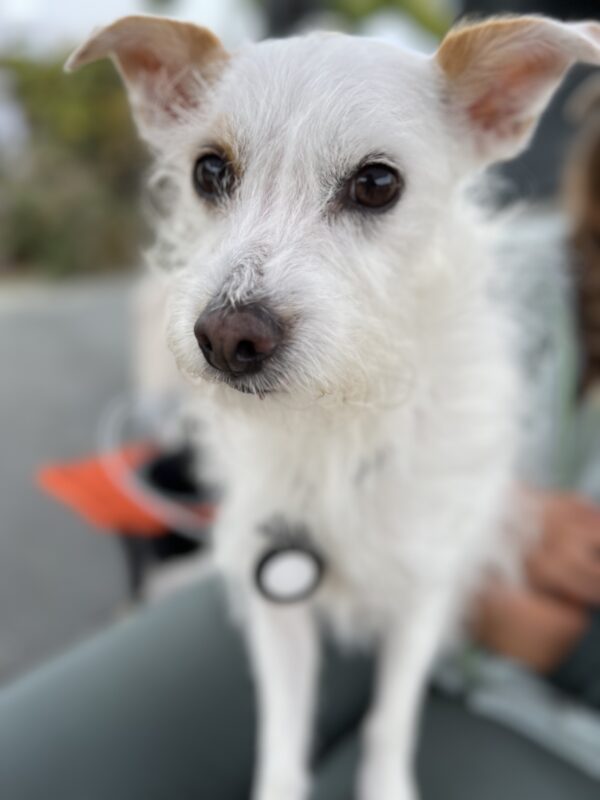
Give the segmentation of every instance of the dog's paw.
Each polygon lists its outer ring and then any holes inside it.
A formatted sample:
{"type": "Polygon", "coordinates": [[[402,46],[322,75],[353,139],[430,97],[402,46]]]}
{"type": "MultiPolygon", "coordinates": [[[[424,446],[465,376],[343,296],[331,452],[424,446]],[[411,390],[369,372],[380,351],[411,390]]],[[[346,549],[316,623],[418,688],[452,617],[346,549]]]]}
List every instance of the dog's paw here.
{"type": "Polygon", "coordinates": [[[403,768],[397,754],[374,753],[364,760],[360,768],[358,777],[357,794],[358,800],[418,800],[418,796],[409,770],[403,768]]]}

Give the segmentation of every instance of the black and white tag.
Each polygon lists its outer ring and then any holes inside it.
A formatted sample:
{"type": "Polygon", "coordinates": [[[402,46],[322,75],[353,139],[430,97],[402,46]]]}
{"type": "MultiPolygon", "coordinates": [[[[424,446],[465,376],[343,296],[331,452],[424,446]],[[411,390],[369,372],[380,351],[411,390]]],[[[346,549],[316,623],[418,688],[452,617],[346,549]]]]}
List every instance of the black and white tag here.
{"type": "Polygon", "coordinates": [[[275,520],[262,529],[277,540],[263,552],[258,562],[255,573],[256,585],[263,596],[272,602],[282,604],[299,602],[307,599],[315,593],[321,583],[325,569],[323,558],[311,544],[304,527],[293,529],[281,520],[275,520]]]}

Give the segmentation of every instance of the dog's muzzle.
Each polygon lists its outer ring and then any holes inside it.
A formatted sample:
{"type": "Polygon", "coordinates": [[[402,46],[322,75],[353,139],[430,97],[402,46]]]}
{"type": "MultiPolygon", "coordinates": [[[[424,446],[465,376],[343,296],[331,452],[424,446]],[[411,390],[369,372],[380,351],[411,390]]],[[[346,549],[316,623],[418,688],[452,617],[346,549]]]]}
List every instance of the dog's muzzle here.
{"type": "Polygon", "coordinates": [[[194,333],[200,349],[207,362],[215,369],[234,377],[252,375],[262,370],[266,362],[274,355],[282,340],[282,327],[263,305],[256,304],[243,307],[212,310],[208,308],[200,315],[194,327],[194,333]]]}

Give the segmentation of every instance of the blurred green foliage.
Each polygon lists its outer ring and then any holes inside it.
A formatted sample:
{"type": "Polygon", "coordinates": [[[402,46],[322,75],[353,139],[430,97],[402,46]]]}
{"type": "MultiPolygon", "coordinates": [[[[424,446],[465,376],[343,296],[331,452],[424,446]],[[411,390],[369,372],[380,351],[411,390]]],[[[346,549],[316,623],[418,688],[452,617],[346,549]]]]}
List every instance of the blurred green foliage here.
{"type": "Polygon", "coordinates": [[[441,37],[449,28],[456,13],[457,3],[453,0],[253,0],[266,13],[269,21],[269,29],[280,35],[294,29],[304,14],[322,11],[333,11],[345,18],[349,23],[356,23],[376,12],[383,11],[401,12],[410,17],[423,28],[436,36],[441,37]]]}
{"type": "Polygon", "coordinates": [[[0,59],[0,69],[8,72],[16,100],[22,106],[30,131],[29,140],[18,157],[4,164],[0,153],[0,269],[41,272],[56,277],[116,269],[133,264],[137,257],[140,239],[139,186],[145,160],[132,125],[123,88],[113,67],[107,63],[93,65],[75,75],[65,75],[61,62],[46,63],[16,58],[0,59]]]}
{"type": "Polygon", "coordinates": [[[167,12],[171,10],[174,5],[176,5],[175,0],[146,0],[145,5],[148,11],[154,13],[158,13],[167,12]]]}
{"type": "Polygon", "coordinates": [[[354,20],[358,20],[376,11],[387,9],[402,11],[412,17],[423,27],[436,35],[441,36],[446,32],[452,21],[449,4],[446,0],[331,0],[330,4],[338,11],[354,20]]]}

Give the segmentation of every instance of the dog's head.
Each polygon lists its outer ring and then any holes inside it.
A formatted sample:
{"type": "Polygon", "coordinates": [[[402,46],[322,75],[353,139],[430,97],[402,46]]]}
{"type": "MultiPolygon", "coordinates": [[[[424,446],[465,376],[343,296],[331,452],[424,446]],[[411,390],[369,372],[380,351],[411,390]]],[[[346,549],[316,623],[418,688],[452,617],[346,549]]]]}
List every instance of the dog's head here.
{"type": "Polygon", "coordinates": [[[189,24],[142,16],[125,18],[93,35],[68,61],[71,69],[110,54],[124,79],[139,129],[157,156],[160,168],[176,185],[171,212],[163,225],[162,248],[170,251],[176,270],[170,341],[181,369],[191,377],[205,377],[247,393],[292,392],[342,395],[357,387],[373,386],[396,375],[408,353],[421,288],[438,271],[461,267],[447,251],[458,187],[466,176],[497,160],[510,158],[527,145],[539,116],[567,69],[577,60],[600,63],[600,24],[567,25],[541,18],[503,18],[453,29],[432,58],[377,41],[327,33],[250,45],[230,54],[209,31],[189,24]]]}

